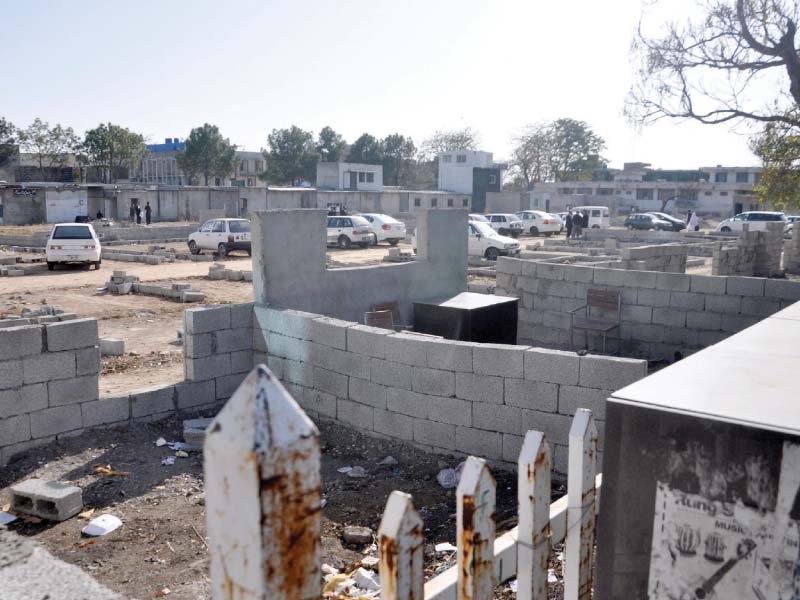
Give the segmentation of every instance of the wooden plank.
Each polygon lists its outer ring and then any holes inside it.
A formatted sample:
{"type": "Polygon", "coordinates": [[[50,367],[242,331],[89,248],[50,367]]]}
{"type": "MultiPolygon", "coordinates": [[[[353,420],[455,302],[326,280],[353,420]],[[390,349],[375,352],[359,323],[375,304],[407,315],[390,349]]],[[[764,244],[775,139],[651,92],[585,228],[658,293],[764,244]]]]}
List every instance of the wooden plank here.
{"type": "Polygon", "coordinates": [[[381,600],[421,600],[423,596],[424,575],[423,570],[423,546],[424,542],[423,521],[413,505],[412,497],[408,494],[394,490],[390,495],[379,528],[381,600]]]}
{"type": "Polygon", "coordinates": [[[204,445],[204,460],[212,597],[216,599],[252,600],[267,598],[279,600],[320,598],[321,589],[319,541],[320,535],[321,487],[319,435],[316,427],[272,373],[265,366],[257,366],[245,379],[208,428],[204,445]]]}
{"type": "Polygon", "coordinates": [[[551,475],[551,454],[543,432],[528,431],[525,437],[518,460],[518,530],[517,567],[518,585],[517,598],[521,600],[547,600],[547,576],[550,551],[550,513],[551,475]]]}
{"type": "Polygon", "coordinates": [[[568,501],[564,576],[564,600],[590,600],[592,589],[592,557],[594,544],[596,511],[595,500],[595,479],[598,438],[597,431],[591,411],[586,409],[579,409],[575,414],[569,435],[568,489],[567,493],[568,501]]]}
{"type": "MultiPolygon", "coordinates": [[[[518,526],[496,539],[494,545],[494,552],[495,576],[498,582],[508,581],[516,575],[518,526]]],[[[452,567],[429,581],[425,585],[425,600],[456,600],[457,577],[457,567],[452,567]]],[[[550,504],[550,518],[551,546],[563,542],[565,538],[566,527],[567,495],[550,504]]],[[[602,474],[597,474],[595,481],[599,502],[599,494],[602,484],[602,474]]],[[[599,507],[598,501],[595,507],[599,507]]]]}
{"type": "Polygon", "coordinates": [[[493,545],[495,538],[495,504],[496,496],[495,481],[484,459],[471,456],[466,461],[457,490],[457,555],[458,577],[457,596],[459,600],[491,600],[493,596],[494,580],[494,558],[493,545]]]}

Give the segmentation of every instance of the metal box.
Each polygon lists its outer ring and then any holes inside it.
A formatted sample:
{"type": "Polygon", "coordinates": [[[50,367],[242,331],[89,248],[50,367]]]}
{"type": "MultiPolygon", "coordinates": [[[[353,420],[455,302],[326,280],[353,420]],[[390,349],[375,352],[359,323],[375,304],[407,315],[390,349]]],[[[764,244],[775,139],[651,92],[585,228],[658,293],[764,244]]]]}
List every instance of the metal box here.
{"type": "Polygon", "coordinates": [[[705,598],[753,600],[800,600],[800,346],[800,302],[723,341],[614,393],[607,403],[602,489],[598,527],[596,599],[691,600],[705,598]]]}
{"type": "Polygon", "coordinates": [[[517,338],[518,302],[517,298],[465,292],[444,301],[418,302],[413,303],[414,331],[440,336],[446,339],[486,343],[516,344],[517,338]]]}

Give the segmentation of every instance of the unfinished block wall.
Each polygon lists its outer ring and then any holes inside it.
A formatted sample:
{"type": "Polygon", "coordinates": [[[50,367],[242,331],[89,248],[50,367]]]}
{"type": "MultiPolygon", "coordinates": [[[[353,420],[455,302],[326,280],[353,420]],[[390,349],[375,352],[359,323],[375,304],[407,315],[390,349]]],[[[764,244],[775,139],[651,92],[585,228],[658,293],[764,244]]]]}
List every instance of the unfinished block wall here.
{"type": "Polygon", "coordinates": [[[566,474],[568,435],[573,413],[579,408],[592,408],[602,433],[606,398],[611,392],[646,376],[646,361],[587,355],[521,346],[467,343],[391,331],[294,310],[279,310],[256,305],[254,333],[255,362],[266,362],[300,404],[311,416],[336,420],[366,433],[408,441],[434,452],[476,454],[510,467],[515,465],[525,432],[530,429],[544,430],[555,453],[554,466],[557,473],[566,474]]]}
{"type": "Polygon", "coordinates": [[[92,424],[97,407],[100,360],[97,323],[96,319],[76,319],[65,321],[0,329],[0,464],[5,464],[11,456],[26,449],[48,443],[59,437],[77,434],[92,424]]]}
{"type": "Polygon", "coordinates": [[[591,288],[618,291],[621,295],[621,326],[609,335],[608,348],[628,356],[671,360],[676,352],[689,353],[713,344],[800,300],[800,281],[735,276],[723,277],[642,271],[635,271],[549,263],[501,257],[497,265],[497,294],[520,298],[519,308],[518,341],[525,344],[539,344],[557,348],[600,347],[600,336],[571,330],[571,311],[585,304],[587,290],[591,288]]]}
{"type": "Polygon", "coordinates": [[[791,239],[786,241],[784,245],[783,266],[787,273],[796,274],[800,274],[800,224],[795,224],[792,234],[791,239]]]}
{"type": "Polygon", "coordinates": [[[726,246],[721,242],[714,246],[712,262],[712,275],[739,275],[761,277],[769,277],[778,273],[781,268],[781,256],[783,245],[784,226],[782,222],[766,223],[767,230],[763,231],[750,231],[748,225],[744,224],[743,229],[735,246],[726,246]]]}
{"type": "Polygon", "coordinates": [[[677,244],[664,244],[660,245],[621,248],[621,263],[620,268],[631,270],[653,271],[679,273],[685,273],[688,249],[685,245],[677,244]]]}

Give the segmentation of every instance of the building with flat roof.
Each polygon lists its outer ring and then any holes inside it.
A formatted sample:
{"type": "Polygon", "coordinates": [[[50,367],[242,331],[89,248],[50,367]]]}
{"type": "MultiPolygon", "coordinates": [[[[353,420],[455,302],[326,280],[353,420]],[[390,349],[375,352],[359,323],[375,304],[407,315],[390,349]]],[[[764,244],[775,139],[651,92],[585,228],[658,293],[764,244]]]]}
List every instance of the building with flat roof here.
{"type": "Polygon", "coordinates": [[[471,150],[454,150],[443,153],[438,156],[438,190],[473,195],[473,210],[483,212],[485,205],[487,192],[499,192],[502,188],[502,171],[508,167],[504,164],[495,163],[491,152],[471,150]]]}
{"type": "Polygon", "coordinates": [[[383,165],[341,162],[318,162],[316,173],[316,185],[318,189],[339,190],[383,191],[383,165]]]}

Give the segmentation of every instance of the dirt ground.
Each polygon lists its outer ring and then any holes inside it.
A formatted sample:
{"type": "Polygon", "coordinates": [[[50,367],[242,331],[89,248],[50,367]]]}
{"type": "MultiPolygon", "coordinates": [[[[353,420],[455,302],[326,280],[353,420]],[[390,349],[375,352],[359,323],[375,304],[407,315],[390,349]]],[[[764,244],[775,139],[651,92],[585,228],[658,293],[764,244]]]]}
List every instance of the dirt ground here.
{"type": "MultiPolygon", "coordinates": [[[[8,528],[43,543],[56,557],[83,568],[100,582],[129,598],[152,598],[160,589],[170,588],[169,598],[191,600],[209,597],[207,543],[205,537],[205,502],[201,454],[190,454],[189,458],[178,458],[173,466],[161,466],[161,459],[173,454],[166,446],[158,447],[153,443],[161,436],[170,441],[180,439],[181,424],[177,419],[127,428],[92,431],[29,453],[0,472],[0,507],[11,501],[8,486],[25,478],[38,477],[69,482],[82,488],[85,509],[95,509],[93,516],[109,512],[122,520],[123,526],[105,537],[83,538],[80,532],[89,519],[77,516],[60,523],[15,521],[8,528]],[[128,475],[101,477],[93,469],[105,464],[128,475]]],[[[364,556],[378,556],[375,544],[356,547],[345,546],[341,536],[345,525],[361,525],[377,530],[389,493],[396,489],[411,493],[424,521],[426,577],[430,577],[452,565],[452,554],[436,554],[434,544],[441,542],[455,543],[455,490],[442,488],[435,479],[440,469],[457,465],[461,459],[430,455],[405,444],[366,437],[342,426],[321,424],[323,496],[327,503],[323,509],[322,562],[343,570],[355,568],[364,556]],[[369,474],[365,479],[352,479],[336,470],[346,466],[363,466],[369,474]],[[389,455],[398,462],[392,467],[377,464],[389,455]]],[[[497,483],[497,512],[498,535],[516,525],[516,477],[508,472],[495,472],[497,483]]]]}

